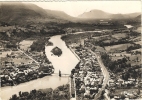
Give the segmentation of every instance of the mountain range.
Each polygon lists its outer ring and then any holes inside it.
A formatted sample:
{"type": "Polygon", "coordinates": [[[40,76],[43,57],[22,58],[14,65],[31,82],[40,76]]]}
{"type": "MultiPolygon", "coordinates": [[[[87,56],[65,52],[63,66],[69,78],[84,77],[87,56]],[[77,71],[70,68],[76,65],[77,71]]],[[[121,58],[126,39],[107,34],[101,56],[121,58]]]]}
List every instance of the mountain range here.
{"type": "Polygon", "coordinates": [[[41,23],[52,22],[62,23],[71,22],[83,22],[88,20],[105,19],[124,19],[141,18],[141,13],[137,12],[136,13],[124,14],[113,14],[109,13],[99,10],[92,10],[88,12],[85,12],[77,17],[73,17],[61,11],[57,11],[45,9],[38,7],[37,5],[25,3],[21,3],[19,2],[17,3],[13,2],[15,3],[10,2],[10,3],[1,2],[0,5],[0,22],[2,21],[10,23],[16,23],[20,24],[27,23],[36,23],[43,22],[41,23]]]}
{"type": "Polygon", "coordinates": [[[109,13],[99,10],[95,10],[97,9],[93,10],[92,10],[88,12],[84,12],[84,13],[78,16],[78,18],[94,19],[121,19],[134,18],[140,15],[142,13],[136,12],[136,13],[122,14],[113,14],[109,13]]]}

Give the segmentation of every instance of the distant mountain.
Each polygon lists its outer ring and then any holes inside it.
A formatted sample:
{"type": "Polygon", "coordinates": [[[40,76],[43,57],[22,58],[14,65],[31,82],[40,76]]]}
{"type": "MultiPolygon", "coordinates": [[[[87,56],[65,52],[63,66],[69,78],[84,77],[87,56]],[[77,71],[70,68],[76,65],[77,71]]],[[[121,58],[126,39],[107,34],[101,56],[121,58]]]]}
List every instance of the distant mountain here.
{"type": "Polygon", "coordinates": [[[136,12],[138,13],[134,13],[124,14],[125,18],[134,18],[141,14],[142,13],[136,12]]]}
{"type": "Polygon", "coordinates": [[[50,10],[46,9],[47,15],[53,16],[58,19],[62,19],[66,20],[71,21],[75,20],[76,18],[69,15],[62,11],[60,11],[50,10]]]}
{"type": "Polygon", "coordinates": [[[102,19],[100,18],[106,19],[110,18],[111,13],[110,15],[110,13],[103,12],[105,11],[97,10],[92,10],[88,12],[85,12],[77,17],[79,18],[92,19],[102,19]]]}
{"type": "Polygon", "coordinates": [[[82,14],[77,17],[73,17],[68,15],[65,13],[61,11],[57,11],[44,9],[39,7],[36,5],[29,3],[31,4],[26,3],[14,2],[0,2],[0,22],[5,22],[13,24],[26,25],[29,23],[31,24],[40,23],[48,23],[52,22],[59,23],[67,23],[71,22],[78,23],[94,23],[96,20],[93,19],[117,19],[134,18],[141,14],[140,13],[122,14],[113,14],[109,13],[99,10],[92,10],[88,12],[86,12],[82,14]]]}
{"type": "MultiPolygon", "coordinates": [[[[56,14],[47,13],[47,11],[33,4],[19,3],[21,2],[17,3],[7,2],[5,3],[0,3],[0,10],[1,8],[0,12],[1,16],[0,14],[0,21],[6,21],[4,22],[14,23],[23,24],[29,22],[37,23],[40,22],[56,22],[65,21],[63,18],[62,20],[57,18],[57,16],[53,16],[56,14]]],[[[51,10],[50,12],[52,12],[51,10]]]]}
{"type": "Polygon", "coordinates": [[[121,19],[134,18],[140,14],[141,13],[137,13],[123,14],[113,14],[109,13],[99,10],[92,10],[88,12],[86,12],[78,16],[78,18],[89,19],[121,19]]]}
{"type": "Polygon", "coordinates": [[[112,14],[108,17],[110,17],[110,19],[124,19],[126,17],[122,14],[112,14]]]}
{"type": "Polygon", "coordinates": [[[138,16],[133,19],[140,22],[141,22],[141,14],[139,15],[138,16]]]}
{"type": "Polygon", "coordinates": [[[137,19],[141,19],[141,15],[136,16],[138,17],[134,17],[137,19]]]}

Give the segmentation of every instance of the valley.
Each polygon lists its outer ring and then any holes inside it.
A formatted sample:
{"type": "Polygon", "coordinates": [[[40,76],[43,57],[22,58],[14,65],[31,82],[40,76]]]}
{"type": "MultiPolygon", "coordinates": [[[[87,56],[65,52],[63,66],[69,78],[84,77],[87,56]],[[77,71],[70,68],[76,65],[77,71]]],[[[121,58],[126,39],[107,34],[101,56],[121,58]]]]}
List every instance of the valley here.
{"type": "Polygon", "coordinates": [[[125,13],[127,14],[120,13],[116,14],[103,11],[104,10],[93,9],[80,14],[76,17],[71,16],[62,11],[47,9],[43,8],[31,3],[13,2],[10,3],[6,2],[0,2],[0,75],[1,79],[0,96],[0,100],[103,100],[136,99],[142,99],[142,83],[141,76],[142,72],[141,63],[141,45],[142,47],[141,38],[141,12],[125,13]]]}

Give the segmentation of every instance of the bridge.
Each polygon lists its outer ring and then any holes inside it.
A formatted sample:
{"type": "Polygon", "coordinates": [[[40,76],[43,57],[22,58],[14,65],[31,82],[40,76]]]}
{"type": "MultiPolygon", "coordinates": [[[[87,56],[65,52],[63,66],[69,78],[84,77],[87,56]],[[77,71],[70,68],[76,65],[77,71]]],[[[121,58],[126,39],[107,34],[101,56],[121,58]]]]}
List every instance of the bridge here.
{"type": "MultiPolygon", "coordinates": [[[[61,76],[70,76],[70,74],[67,74],[61,73],[61,76]]],[[[58,75],[59,77],[59,73],[55,73],[51,75],[56,76],[58,75]]]]}

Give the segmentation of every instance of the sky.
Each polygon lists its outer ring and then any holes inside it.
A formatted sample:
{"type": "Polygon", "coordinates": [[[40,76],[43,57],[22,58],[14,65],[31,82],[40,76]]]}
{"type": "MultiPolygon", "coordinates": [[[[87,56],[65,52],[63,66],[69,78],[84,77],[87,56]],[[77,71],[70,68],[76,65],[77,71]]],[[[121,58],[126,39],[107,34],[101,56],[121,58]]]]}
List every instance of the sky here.
{"type": "Polygon", "coordinates": [[[142,7],[140,6],[142,5],[141,1],[67,1],[69,2],[66,1],[62,2],[29,2],[35,4],[40,7],[45,9],[56,10],[62,11],[68,14],[68,15],[76,17],[81,14],[85,12],[87,12],[93,9],[97,9],[105,11],[105,12],[114,13],[114,14],[119,13],[125,14],[126,13],[141,12],[142,7]]]}

